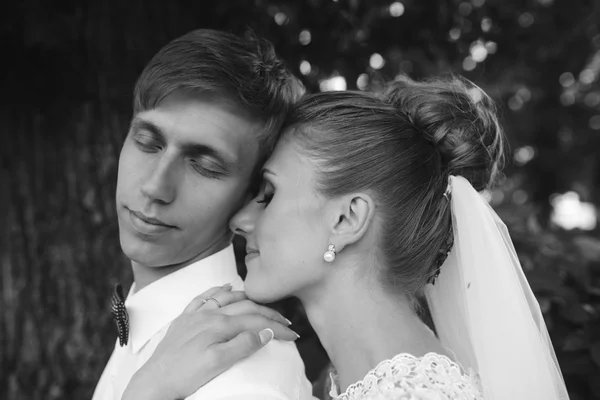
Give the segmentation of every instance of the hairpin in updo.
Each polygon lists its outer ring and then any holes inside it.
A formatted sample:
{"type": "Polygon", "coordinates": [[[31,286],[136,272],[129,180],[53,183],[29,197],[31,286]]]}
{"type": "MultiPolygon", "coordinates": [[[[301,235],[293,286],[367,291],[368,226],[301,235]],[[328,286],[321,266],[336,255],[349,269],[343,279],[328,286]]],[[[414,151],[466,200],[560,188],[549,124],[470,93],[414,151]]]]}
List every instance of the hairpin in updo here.
{"type": "Polygon", "coordinates": [[[448,178],[448,184],[444,193],[443,194],[444,197],[449,201],[450,201],[452,189],[452,185],[451,182],[452,182],[451,178],[448,178]]]}
{"type": "MultiPolygon", "coordinates": [[[[447,234],[445,243],[443,247],[439,250],[435,262],[435,268],[433,274],[428,278],[427,283],[435,284],[436,280],[440,274],[441,270],[441,267],[446,260],[450,253],[453,247],[454,243],[454,235],[453,231],[452,222],[450,222],[450,228],[447,234]]],[[[443,195],[449,202],[451,198],[452,186],[452,179],[453,178],[449,177],[447,187],[443,195]]]]}

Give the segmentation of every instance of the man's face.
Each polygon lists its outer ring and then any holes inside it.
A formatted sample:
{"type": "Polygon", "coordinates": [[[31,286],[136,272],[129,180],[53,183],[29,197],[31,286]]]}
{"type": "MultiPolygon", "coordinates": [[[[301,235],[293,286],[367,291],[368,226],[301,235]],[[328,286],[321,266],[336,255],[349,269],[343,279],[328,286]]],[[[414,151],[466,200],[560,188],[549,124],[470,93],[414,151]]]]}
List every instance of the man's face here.
{"type": "Polygon", "coordinates": [[[260,126],[237,108],[222,103],[206,95],[178,95],[168,96],[157,108],[138,113],[134,118],[120,155],[116,199],[121,247],[128,258],[144,266],[157,267],[186,263],[229,240],[228,220],[245,203],[253,169],[258,158],[258,143],[253,134],[260,126]]]}

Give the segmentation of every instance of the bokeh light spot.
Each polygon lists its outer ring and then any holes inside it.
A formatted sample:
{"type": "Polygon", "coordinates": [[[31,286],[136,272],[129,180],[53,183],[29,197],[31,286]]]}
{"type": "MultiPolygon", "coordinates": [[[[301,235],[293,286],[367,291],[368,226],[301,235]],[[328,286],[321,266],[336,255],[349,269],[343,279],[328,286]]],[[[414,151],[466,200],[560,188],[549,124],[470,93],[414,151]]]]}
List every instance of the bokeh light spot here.
{"type": "Polygon", "coordinates": [[[527,192],[521,189],[518,189],[513,192],[512,197],[513,202],[518,205],[521,205],[526,203],[528,199],[528,195],[527,192]]]}
{"type": "Polygon", "coordinates": [[[356,32],[355,36],[357,41],[361,42],[365,41],[368,37],[368,34],[366,30],[364,29],[360,29],[356,32]]]}
{"type": "Polygon", "coordinates": [[[594,82],[596,78],[596,76],[593,70],[591,69],[585,69],[580,73],[579,77],[579,81],[583,84],[586,85],[590,84],[594,82]]]}
{"type": "Polygon", "coordinates": [[[391,4],[389,8],[389,12],[392,17],[398,17],[404,14],[405,10],[405,9],[404,5],[400,2],[395,2],[391,4]]]}
{"type": "Polygon", "coordinates": [[[597,221],[596,210],[592,203],[581,202],[579,194],[573,191],[569,191],[561,195],[554,195],[550,198],[553,209],[551,216],[551,221],[564,229],[568,230],[577,228],[584,230],[593,230],[596,226],[597,221]]]}
{"type": "Polygon", "coordinates": [[[574,84],[575,83],[575,79],[572,73],[568,72],[564,72],[566,73],[561,74],[559,78],[559,80],[560,84],[564,87],[568,87],[574,84]]]}
{"type": "Polygon", "coordinates": [[[496,53],[497,49],[497,43],[496,43],[492,41],[488,41],[487,43],[486,41],[485,47],[489,54],[492,54],[496,53]]]}
{"type": "Polygon", "coordinates": [[[458,28],[452,28],[449,32],[449,36],[452,41],[455,41],[459,39],[461,35],[461,30],[458,28]]]}
{"type": "Polygon", "coordinates": [[[369,82],[369,78],[368,74],[364,73],[363,73],[358,76],[356,84],[357,84],[357,88],[361,90],[365,90],[368,86],[369,82]]]}
{"type": "Polygon", "coordinates": [[[600,93],[598,92],[593,92],[586,94],[586,95],[584,99],[584,104],[589,107],[595,107],[599,105],[600,105],[600,93]]]}
{"type": "Polygon", "coordinates": [[[487,50],[483,44],[483,43],[479,42],[475,42],[471,47],[471,51],[470,49],[472,59],[476,62],[483,62],[486,58],[488,54],[487,50]]]}
{"type": "Polygon", "coordinates": [[[308,61],[304,60],[300,63],[299,68],[300,72],[304,75],[306,75],[310,74],[312,69],[311,65],[308,61]]]}
{"type": "Polygon", "coordinates": [[[508,102],[508,105],[511,110],[516,111],[520,110],[523,106],[524,102],[523,101],[519,96],[515,95],[510,98],[508,102]]]}
{"type": "Polygon", "coordinates": [[[274,17],[274,19],[277,24],[277,25],[281,26],[288,22],[288,18],[286,14],[282,12],[277,12],[274,17]]]}
{"type": "Polygon", "coordinates": [[[462,16],[466,17],[467,16],[471,13],[472,9],[472,5],[470,3],[466,2],[462,2],[459,6],[459,12],[462,16]]]}
{"type": "Polygon", "coordinates": [[[519,16],[518,21],[519,25],[525,28],[527,28],[531,26],[534,22],[534,17],[531,13],[527,12],[523,13],[519,16]]]}
{"type": "Polygon", "coordinates": [[[329,91],[343,91],[347,89],[347,84],[345,78],[342,76],[336,75],[338,76],[333,76],[329,78],[321,80],[319,83],[320,90],[324,92],[329,91]]]}
{"type": "Polygon", "coordinates": [[[514,154],[514,159],[516,164],[520,166],[522,166],[526,164],[530,161],[535,157],[535,149],[531,146],[524,146],[517,149],[514,154]]]}
{"type": "Polygon", "coordinates": [[[516,94],[525,102],[529,101],[531,98],[531,92],[528,88],[523,86],[524,87],[519,88],[516,94]]]}
{"type": "Polygon", "coordinates": [[[311,32],[308,30],[302,30],[299,34],[299,42],[303,45],[307,45],[311,42],[312,38],[311,32]]]}
{"type": "Polygon", "coordinates": [[[375,69],[380,69],[385,65],[385,61],[383,57],[378,53],[375,53],[371,55],[369,63],[372,68],[375,69]]]}
{"type": "Polygon", "coordinates": [[[463,61],[463,65],[462,66],[465,71],[471,71],[475,69],[477,64],[473,59],[471,56],[467,56],[463,61]]]}
{"type": "Polygon", "coordinates": [[[483,32],[489,32],[492,26],[492,21],[490,18],[486,17],[482,19],[481,24],[481,28],[483,32]]]}

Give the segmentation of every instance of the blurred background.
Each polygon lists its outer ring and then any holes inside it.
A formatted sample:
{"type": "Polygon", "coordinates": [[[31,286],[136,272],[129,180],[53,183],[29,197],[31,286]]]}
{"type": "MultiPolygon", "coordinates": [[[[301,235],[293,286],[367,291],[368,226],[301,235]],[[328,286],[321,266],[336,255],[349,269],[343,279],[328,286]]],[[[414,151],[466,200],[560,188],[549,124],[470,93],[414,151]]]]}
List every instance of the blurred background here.
{"type": "MultiPolygon", "coordinates": [[[[600,197],[600,0],[433,0],[177,1],[5,1],[0,18],[1,60],[0,65],[0,311],[0,399],[88,399],[115,343],[115,333],[108,307],[112,284],[131,280],[127,261],[120,252],[114,207],[117,157],[131,117],[132,90],[136,77],[155,52],[172,39],[195,28],[210,27],[241,33],[249,27],[273,41],[279,53],[310,90],[378,89],[384,81],[404,73],[416,79],[456,71],[477,83],[497,101],[511,146],[509,165],[495,190],[485,194],[509,227],[524,269],[542,307],[572,400],[600,398],[600,247],[598,219],[600,197]]],[[[310,379],[316,380],[328,360],[297,303],[292,300],[278,304],[291,319],[302,337],[298,342],[310,379]]]]}

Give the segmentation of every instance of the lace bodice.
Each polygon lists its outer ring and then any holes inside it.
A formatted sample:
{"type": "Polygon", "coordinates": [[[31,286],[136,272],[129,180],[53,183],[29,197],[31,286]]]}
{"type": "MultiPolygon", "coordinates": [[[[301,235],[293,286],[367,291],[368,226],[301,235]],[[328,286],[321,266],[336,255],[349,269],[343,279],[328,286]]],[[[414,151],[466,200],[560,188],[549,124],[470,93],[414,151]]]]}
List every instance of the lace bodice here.
{"type": "Polygon", "coordinates": [[[391,359],[383,361],[367,374],[364,379],[352,385],[343,393],[338,395],[334,378],[332,375],[332,387],[329,395],[336,400],[456,400],[483,400],[478,379],[474,373],[464,374],[459,365],[452,361],[448,357],[434,353],[429,353],[422,357],[418,357],[408,354],[400,354],[391,359]]]}

